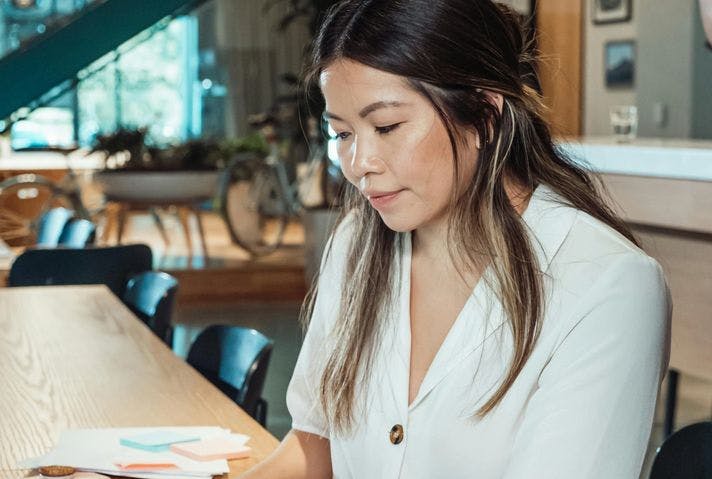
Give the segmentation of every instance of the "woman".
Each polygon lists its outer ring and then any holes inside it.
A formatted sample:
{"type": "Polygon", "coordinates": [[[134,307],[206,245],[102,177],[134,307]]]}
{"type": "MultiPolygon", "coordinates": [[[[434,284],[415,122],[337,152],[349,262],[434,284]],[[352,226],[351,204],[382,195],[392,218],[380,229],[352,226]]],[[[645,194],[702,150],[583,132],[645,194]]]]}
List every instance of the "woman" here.
{"type": "Polygon", "coordinates": [[[294,427],[274,454],[244,477],[252,478],[578,478],[638,478],[650,431],[658,386],[667,366],[670,311],[665,281],[659,265],[640,250],[628,229],[601,200],[588,173],[563,158],[553,145],[536,88],[537,81],[516,15],[488,0],[435,0],[366,1],[346,0],[329,13],[316,40],[310,78],[318,82],[327,105],[324,114],[334,132],[344,174],[354,188],[323,262],[316,296],[304,313],[311,320],[287,396],[294,427]]]}

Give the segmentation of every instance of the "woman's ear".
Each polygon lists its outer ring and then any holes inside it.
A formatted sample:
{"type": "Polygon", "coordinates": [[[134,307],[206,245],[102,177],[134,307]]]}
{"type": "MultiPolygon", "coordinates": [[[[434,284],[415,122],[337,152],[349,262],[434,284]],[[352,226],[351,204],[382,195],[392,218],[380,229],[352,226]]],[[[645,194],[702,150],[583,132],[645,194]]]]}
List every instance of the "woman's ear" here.
{"type": "Polygon", "coordinates": [[[495,106],[500,114],[502,113],[503,109],[503,100],[504,102],[503,96],[499,93],[489,91],[484,89],[484,93],[487,97],[491,104],[495,106]]]}
{"type": "MultiPolygon", "coordinates": [[[[494,92],[487,90],[477,90],[482,91],[487,98],[489,103],[497,108],[498,113],[501,115],[503,110],[503,105],[504,99],[502,94],[494,92]]],[[[494,135],[494,126],[489,122],[488,129],[488,135],[491,139],[494,135]]],[[[479,134],[476,134],[475,143],[477,149],[480,150],[482,146],[480,139],[479,134]]]]}

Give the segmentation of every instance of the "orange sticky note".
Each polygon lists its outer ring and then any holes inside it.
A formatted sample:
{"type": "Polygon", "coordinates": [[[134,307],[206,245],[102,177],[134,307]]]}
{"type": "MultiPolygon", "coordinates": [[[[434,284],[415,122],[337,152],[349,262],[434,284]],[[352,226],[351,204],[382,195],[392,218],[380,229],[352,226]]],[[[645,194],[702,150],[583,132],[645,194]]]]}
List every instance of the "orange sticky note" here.
{"type": "Polygon", "coordinates": [[[175,469],[178,467],[174,464],[170,463],[116,463],[115,465],[124,471],[147,470],[156,470],[175,469]]]}
{"type": "Polygon", "coordinates": [[[207,439],[196,442],[189,443],[175,444],[170,447],[171,451],[176,453],[198,461],[208,461],[222,459],[236,459],[249,457],[251,452],[251,448],[233,440],[228,437],[214,437],[216,438],[207,439]]]}

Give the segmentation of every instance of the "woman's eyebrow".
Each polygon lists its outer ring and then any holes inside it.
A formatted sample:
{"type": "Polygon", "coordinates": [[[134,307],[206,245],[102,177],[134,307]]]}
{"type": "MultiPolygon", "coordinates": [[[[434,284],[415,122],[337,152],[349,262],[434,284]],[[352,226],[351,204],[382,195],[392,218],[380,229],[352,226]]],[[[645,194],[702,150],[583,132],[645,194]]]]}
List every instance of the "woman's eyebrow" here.
{"type": "MultiPolygon", "coordinates": [[[[395,108],[407,105],[408,104],[403,102],[397,101],[380,101],[369,104],[365,107],[359,112],[359,116],[363,119],[375,111],[380,109],[387,108],[395,108]]],[[[339,121],[344,121],[342,118],[328,111],[324,111],[323,116],[326,120],[331,119],[339,121]]]]}
{"type": "Polygon", "coordinates": [[[380,109],[387,108],[395,108],[406,105],[405,103],[398,101],[379,101],[371,104],[365,107],[359,112],[359,117],[364,118],[373,112],[380,109]]]}

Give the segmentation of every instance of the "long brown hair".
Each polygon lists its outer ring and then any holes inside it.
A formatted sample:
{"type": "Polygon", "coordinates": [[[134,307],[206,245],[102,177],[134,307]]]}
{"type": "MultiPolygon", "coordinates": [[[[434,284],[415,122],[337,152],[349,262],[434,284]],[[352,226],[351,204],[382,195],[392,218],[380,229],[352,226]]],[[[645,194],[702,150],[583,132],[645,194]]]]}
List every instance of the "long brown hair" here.
{"type": "MultiPolygon", "coordinates": [[[[544,114],[532,47],[516,13],[489,0],[346,0],[335,6],[326,17],[315,41],[306,79],[313,86],[322,70],[336,60],[347,59],[406,78],[412,88],[429,100],[448,130],[452,147],[456,178],[460,173],[457,158],[464,131],[476,131],[481,141],[477,169],[464,194],[453,194],[447,239],[454,260],[481,272],[485,261],[493,273],[492,285],[503,305],[515,347],[507,375],[489,399],[476,413],[481,416],[491,411],[502,399],[529,358],[540,331],[544,308],[542,273],[522,220],[513,206],[505,188],[505,181],[513,181],[531,192],[538,184],[546,184],[566,202],[608,225],[637,244],[631,232],[603,201],[595,178],[567,158],[554,145],[544,114]],[[504,98],[501,113],[486,92],[500,93],[504,98]]],[[[345,434],[353,428],[356,393],[364,385],[377,349],[386,311],[393,294],[391,286],[402,235],[390,230],[355,188],[347,188],[342,215],[354,216],[354,228],[344,276],[339,313],[334,332],[334,349],[330,351],[321,379],[320,398],[332,431],[345,434]]],[[[313,288],[302,312],[303,322],[309,323],[318,289],[313,288]]]]}

